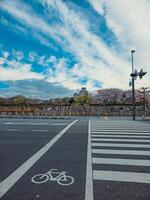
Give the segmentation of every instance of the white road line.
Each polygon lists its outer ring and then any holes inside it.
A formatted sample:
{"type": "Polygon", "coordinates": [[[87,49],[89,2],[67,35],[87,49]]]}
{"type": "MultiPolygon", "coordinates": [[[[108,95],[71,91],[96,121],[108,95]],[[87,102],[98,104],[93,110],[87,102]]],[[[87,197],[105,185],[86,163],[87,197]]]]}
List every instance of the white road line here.
{"type": "Polygon", "coordinates": [[[113,125],[109,126],[110,125],[104,126],[101,125],[97,126],[99,125],[91,126],[91,129],[96,128],[101,128],[99,129],[103,128],[107,128],[105,129],[110,128],[131,128],[135,129],[135,127],[139,128],[144,127],[142,128],[149,128],[150,126],[150,125],[144,126],[146,125],[145,123],[143,127],[143,124],[141,127],[141,125],[137,125],[137,124],[133,126],[129,125],[131,126],[127,125],[124,125],[123,123],[123,126],[116,126],[118,125],[111,126],[113,125]]]}
{"type": "Polygon", "coordinates": [[[51,124],[43,122],[36,123],[30,122],[7,122],[3,124],[10,125],[29,125],[33,126],[44,125],[57,126],[62,125],[66,125],[69,123],[56,123],[58,124],[54,123],[56,124],[51,124]]]}
{"type": "Polygon", "coordinates": [[[125,132],[129,133],[127,132],[134,133],[150,133],[149,129],[148,131],[143,130],[145,131],[141,130],[130,130],[132,129],[128,130],[123,130],[125,129],[121,130],[122,129],[118,130],[120,129],[116,130],[112,129],[111,130],[107,129],[102,129],[100,130],[92,130],[92,134],[94,132],[113,132],[111,133],[116,132],[120,132],[121,133],[125,132]]]}
{"type": "Polygon", "coordinates": [[[31,123],[33,124],[29,123],[25,125],[37,126],[38,124],[39,126],[42,125],[48,125],[48,123],[31,123]]]}
{"type": "Polygon", "coordinates": [[[118,165],[126,165],[131,166],[129,165],[134,166],[150,166],[150,160],[146,160],[132,159],[128,159],[112,158],[97,158],[95,156],[92,160],[94,165],[95,164],[103,164],[118,165]]]}
{"type": "Polygon", "coordinates": [[[10,125],[8,124],[15,124],[11,122],[5,122],[4,124],[10,125]]]}
{"type": "Polygon", "coordinates": [[[97,147],[126,147],[135,148],[133,147],[142,148],[150,148],[150,145],[144,144],[130,144],[118,143],[120,144],[116,143],[92,143],[92,146],[97,147]]]}
{"type": "Polygon", "coordinates": [[[38,132],[45,132],[49,130],[41,130],[37,129],[39,130],[33,130],[31,131],[38,132]]]}
{"type": "Polygon", "coordinates": [[[87,155],[87,159],[86,174],[86,181],[85,196],[85,200],[93,200],[93,180],[92,165],[92,159],[91,144],[91,136],[90,132],[91,128],[90,125],[90,121],[89,119],[88,134],[88,140],[87,155]]]}
{"type": "Polygon", "coordinates": [[[110,154],[125,155],[140,155],[147,156],[148,155],[149,156],[150,155],[150,151],[146,151],[142,150],[144,151],[140,150],[142,151],[134,150],[119,150],[121,149],[117,150],[114,150],[110,149],[112,150],[108,149],[92,149],[92,153],[99,154],[110,154]]]}
{"type": "Polygon", "coordinates": [[[144,128],[145,130],[149,130],[150,127],[143,127],[144,126],[136,127],[124,127],[120,126],[122,127],[95,127],[91,128],[91,130],[95,129],[96,130],[102,130],[100,129],[104,130],[105,129],[110,130],[114,129],[112,130],[121,130],[119,129],[124,130],[135,130],[139,129],[142,130],[144,128]]]}
{"type": "Polygon", "coordinates": [[[19,131],[19,129],[5,129],[5,131],[19,131]]]}
{"type": "Polygon", "coordinates": [[[109,134],[111,135],[99,134],[101,135],[92,135],[92,138],[103,138],[101,137],[106,138],[139,138],[139,139],[143,138],[150,139],[150,134],[149,136],[145,135],[147,136],[142,135],[142,136],[137,135],[139,136],[135,135],[137,136],[133,135],[135,136],[129,135],[113,135],[109,134]]]}
{"type": "Polygon", "coordinates": [[[129,138],[131,139],[120,139],[112,138],[114,139],[106,138],[107,139],[99,138],[92,138],[92,140],[93,142],[98,141],[103,141],[101,142],[105,141],[108,142],[106,141],[111,142],[126,142],[133,143],[131,142],[142,143],[150,143],[150,139],[145,139],[147,140],[141,139],[140,140],[129,138]]]}
{"type": "Polygon", "coordinates": [[[150,183],[150,174],[146,173],[127,172],[110,171],[100,170],[94,170],[93,173],[94,180],[98,180],[113,181],[131,182],[140,183],[150,183]]]}
{"type": "Polygon", "coordinates": [[[95,131],[136,131],[134,132],[139,131],[144,131],[142,130],[146,131],[150,131],[150,127],[148,128],[142,127],[138,128],[138,127],[135,129],[129,128],[125,128],[119,127],[121,128],[109,128],[111,129],[107,128],[100,128],[96,129],[94,128],[90,130],[95,131]]]}
{"type": "Polygon", "coordinates": [[[18,181],[37,161],[55,144],[63,135],[69,128],[75,124],[78,120],[75,120],[66,127],[59,133],[48,143],[36,153],[24,163],[17,169],[11,174],[2,182],[0,184],[0,198],[18,181]]]}
{"type": "Polygon", "coordinates": [[[69,123],[58,123],[56,124],[50,124],[54,126],[66,125],[69,123]]]}
{"type": "Polygon", "coordinates": [[[135,125],[137,126],[131,126],[125,125],[127,126],[94,126],[90,128],[93,129],[93,128],[96,129],[121,129],[119,128],[124,129],[132,129],[136,130],[138,128],[142,129],[143,128],[147,129],[150,128],[150,126],[144,126],[146,125],[142,126],[141,125],[139,126],[135,125]]]}
{"type": "Polygon", "coordinates": [[[47,125],[48,123],[43,122],[45,123],[39,123],[25,122],[7,122],[3,124],[10,125],[47,125]]]}
{"type": "Polygon", "coordinates": [[[101,134],[105,134],[109,135],[107,134],[118,135],[132,135],[130,134],[135,135],[142,135],[147,134],[145,135],[150,135],[150,132],[125,132],[121,131],[123,132],[116,131],[118,132],[113,131],[115,132],[112,131],[108,132],[107,130],[106,132],[100,131],[102,132],[98,131],[99,132],[92,131],[91,134],[94,135],[92,134],[97,135],[95,134],[99,135],[101,134]]]}

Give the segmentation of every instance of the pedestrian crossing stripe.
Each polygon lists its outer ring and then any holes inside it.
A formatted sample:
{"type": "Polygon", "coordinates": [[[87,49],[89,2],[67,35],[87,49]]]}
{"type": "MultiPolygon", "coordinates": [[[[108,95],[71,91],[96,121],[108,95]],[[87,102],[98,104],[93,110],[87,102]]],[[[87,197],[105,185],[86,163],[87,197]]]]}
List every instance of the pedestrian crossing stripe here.
{"type": "Polygon", "coordinates": [[[111,181],[129,182],[142,183],[150,183],[150,174],[146,173],[129,172],[110,171],[100,170],[94,170],[93,172],[93,176],[94,180],[98,180],[111,181]]]}
{"type": "Polygon", "coordinates": [[[118,168],[120,165],[123,166],[150,167],[150,126],[137,122],[129,121],[124,123],[123,121],[116,121],[110,122],[108,121],[104,123],[103,121],[93,120],[91,123],[90,133],[91,139],[91,149],[93,177],[93,180],[103,181],[116,181],[127,182],[146,183],[150,183],[150,173],[144,173],[144,167],[142,172],[123,171],[119,171],[118,168]],[[99,165],[103,165],[104,170],[97,170],[93,170],[93,166],[97,166],[99,165]],[[105,170],[105,166],[109,165],[109,171],[105,170]],[[131,159],[130,155],[135,156],[139,156],[131,159]],[[126,155],[126,158],[123,157],[121,158],[121,155],[126,155]],[[146,159],[143,159],[143,156],[147,156],[146,159]],[[116,158],[119,154],[120,158],[116,158]],[[111,165],[113,165],[112,171],[111,169],[111,165]],[[113,158],[110,158],[111,154],[113,158]],[[108,159],[107,155],[109,155],[108,159]]]}

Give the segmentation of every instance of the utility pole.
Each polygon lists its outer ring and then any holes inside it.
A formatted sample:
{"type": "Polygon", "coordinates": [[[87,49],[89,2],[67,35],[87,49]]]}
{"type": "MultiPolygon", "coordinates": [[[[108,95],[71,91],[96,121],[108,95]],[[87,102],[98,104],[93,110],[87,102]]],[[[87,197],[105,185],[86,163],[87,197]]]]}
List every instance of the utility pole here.
{"type": "Polygon", "coordinates": [[[134,70],[134,66],[133,55],[135,52],[135,50],[131,50],[132,62],[132,73],[130,75],[132,78],[132,101],[133,115],[133,120],[135,120],[135,113],[136,109],[135,96],[135,80],[137,79],[138,75],[141,80],[143,77],[147,72],[144,72],[142,68],[139,73],[138,71],[137,73],[137,70],[134,70]]]}
{"type": "MultiPolygon", "coordinates": [[[[136,77],[132,76],[132,102],[133,116],[133,120],[135,120],[135,108],[136,110],[135,105],[135,83],[134,82],[135,78],[136,77]]],[[[134,74],[134,66],[133,55],[135,52],[135,50],[131,50],[132,62],[132,74],[134,74]]]]}

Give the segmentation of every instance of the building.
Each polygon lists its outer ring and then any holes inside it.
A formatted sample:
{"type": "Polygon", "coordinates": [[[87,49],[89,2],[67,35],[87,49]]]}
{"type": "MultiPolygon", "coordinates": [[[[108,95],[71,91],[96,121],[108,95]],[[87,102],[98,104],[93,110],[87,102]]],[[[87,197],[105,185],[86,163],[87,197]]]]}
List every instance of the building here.
{"type": "Polygon", "coordinates": [[[87,92],[86,87],[82,87],[79,93],[79,96],[86,95],[88,95],[88,90],[87,92]]]}

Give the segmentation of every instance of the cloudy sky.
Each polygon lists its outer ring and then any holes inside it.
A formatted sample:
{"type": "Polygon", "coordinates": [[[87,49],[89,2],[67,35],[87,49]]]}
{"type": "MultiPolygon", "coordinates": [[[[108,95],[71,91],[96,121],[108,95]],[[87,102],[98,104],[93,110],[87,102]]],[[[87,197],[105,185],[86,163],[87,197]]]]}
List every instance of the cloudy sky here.
{"type": "Polygon", "coordinates": [[[134,59],[135,67],[138,71],[142,68],[149,73],[143,79],[136,81],[136,88],[144,87],[150,86],[150,0],[140,0],[137,4],[137,0],[77,0],[0,0],[0,96],[11,96],[19,94],[34,98],[43,98],[43,99],[61,96],[70,96],[77,90],[84,86],[90,91],[94,91],[100,88],[113,88],[130,89],[128,85],[131,69],[131,49],[135,49],[134,59]]]}

